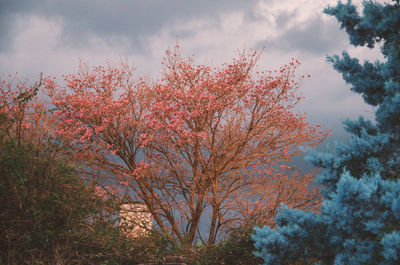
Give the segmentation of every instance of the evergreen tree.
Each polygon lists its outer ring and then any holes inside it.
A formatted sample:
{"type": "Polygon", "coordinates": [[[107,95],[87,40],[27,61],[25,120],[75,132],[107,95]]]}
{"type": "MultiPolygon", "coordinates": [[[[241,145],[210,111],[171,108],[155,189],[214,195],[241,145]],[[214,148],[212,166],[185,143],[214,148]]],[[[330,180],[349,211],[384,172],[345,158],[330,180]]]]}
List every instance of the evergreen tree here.
{"type": "Polygon", "coordinates": [[[375,107],[375,122],[369,121],[361,117],[354,121],[346,120],[344,124],[347,131],[351,133],[351,137],[347,144],[337,143],[332,153],[310,153],[309,158],[314,165],[324,168],[317,181],[324,186],[324,202],[319,214],[282,207],[277,217],[275,230],[268,227],[256,228],[256,233],[253,237],[258,256],[262,257],[266,264],[344,264],[400,264],[400,95],[400,7],[399,0],[394,0],[385,4],[364,0],[362,17],[358,14],[354,5],[349,1],[345,4],[339,2],[336,6],[325,9],[325,13],[336,17],[348,34],[352,45],[372,48],[379,45],[385,61],[372,63],[367,61],[361,64],[357,58],[352,58],[344,51],[341,57],[337,56],[328,57],[328,61],[333,63],[334,68],[342,74],[345,81],[351,85],[351,90],[362,95],[366,103],[375,107]]]}

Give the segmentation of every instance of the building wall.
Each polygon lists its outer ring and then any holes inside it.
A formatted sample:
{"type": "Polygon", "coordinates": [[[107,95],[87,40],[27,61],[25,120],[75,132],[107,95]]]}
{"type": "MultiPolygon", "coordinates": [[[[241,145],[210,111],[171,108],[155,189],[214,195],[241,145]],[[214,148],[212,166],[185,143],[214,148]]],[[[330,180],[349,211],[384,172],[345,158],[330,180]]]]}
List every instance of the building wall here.
{"type": "Polygon", "coordinates": [[[125,204],[121,205],[121,209],[119,215],[121,219],[120,222],[120,226],[123,226],[124,231],[126,232],[127,236],[132,237],[136,237],[145,235],[148,231],[152,229],[153,218],[146,205],[143,203],[138,202],[138,203],[125,204]]]}

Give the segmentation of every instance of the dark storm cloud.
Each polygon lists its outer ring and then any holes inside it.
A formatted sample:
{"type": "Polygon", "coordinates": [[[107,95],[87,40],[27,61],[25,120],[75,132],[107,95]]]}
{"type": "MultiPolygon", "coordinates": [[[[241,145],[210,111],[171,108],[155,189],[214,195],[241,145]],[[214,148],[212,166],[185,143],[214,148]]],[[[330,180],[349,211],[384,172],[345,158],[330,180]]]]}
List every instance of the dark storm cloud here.
{"type": "Polygon", "coordinates": [[[7,49],[10,45],[12,41],[12,29],[13,23],[15,19],[15,15],[19,14],[24,13],[24,10],[28,9],[28,10],[34,7],[34,1],[29,1],[21,0],[23,1],[5,0],[0,0],[0,34],[1,38],[0,45],[0,51],[7,49]]]}
{"type": "MultiPolygon", "coordinates": [[[[326,54],[339,47],[346,45],[347,39],[345,33],[339,29],[339,25],[334,20],[324,20],[320,15],[312,17],[314,18],[300,25],[298,24],[284,31],[284,33],[277,38],[269,41],[267,39],[267,47],[276,48],[281,50],[292,51],[296,50],[302,52],[318,55],[322,54],[326,54]]],[[[290,14],[282,13],[282,23],[287,24],[290,18],[290,14]]]]}
{"type": "MultiPolygon", "coordinates": [[[[142,36],[156,33],[160,28],[177,21],[182,21],[189,18],[213,19],[220,11],[240,10],[253,4],[256,0],[247,1],[233,0],[221,0],[217,1],[213,0],[198,1],[176,0],[79,0],[0,0],[0,35],[5,36],[10,33],[12,21],[19,15],[37,15],[43,17],[61,17],[65,25],[63,36],[65,43],[73,46],[86,43],[85,39],[92,36],[109,37],[116,37],[123,36],[132,40],[135,45],[141,45],[140,40],[142,36]]],[[[8,44],[3,42],[3,50],[8,44]]],[[[6,39],[10,40],[10,35],[6,39]]]]}

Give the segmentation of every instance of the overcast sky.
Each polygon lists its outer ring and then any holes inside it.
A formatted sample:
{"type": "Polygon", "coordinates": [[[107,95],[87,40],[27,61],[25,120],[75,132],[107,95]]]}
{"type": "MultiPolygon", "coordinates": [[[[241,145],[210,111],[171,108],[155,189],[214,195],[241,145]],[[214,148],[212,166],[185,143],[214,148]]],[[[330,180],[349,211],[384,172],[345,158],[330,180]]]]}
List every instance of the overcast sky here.
{"type": "MultiPolygon", "coordinates": [[[[145,74],[156,78],[160,72],[160,60],[166,48],[171,47],[178,41],[184,55],[195,55],[199,62],[205,62],[217,65],[232,58],[236,49],[265,47],[262,58],[259,64],[260,69],[274,69],[288,62],[293,57],[303,62],[297,73],[311,74],[311,78],[303,82],[300,90],[306,98],[299,107],[300,111],[306,113],[310,121],[321,124],[332,129],[336,137],[343,134],[341,120],[347,117],[355,118],[361,115],[372,117],[373,109],[364,104],[360,96],[352,93],[341,77],[326,61],[326,55],[338,54],[347,49],[351,55],[367,59],[380,58],[379,51],[365,48],[351,48],[346,35],[334,18],[323,14],[323,8],[335,4],[336,0],[191,0],[0,0],[0,73],[11,73],[18,72],[20,77],[37,78],[40,72],[59,77],[63,74],[77,71],[80,59],[92,65],[104,65],[108,62],[117,63],[126,59],[137,68],[138,74],[145,74]]],[[[361,0],[352,1],[359,5],[361,0]]]]}

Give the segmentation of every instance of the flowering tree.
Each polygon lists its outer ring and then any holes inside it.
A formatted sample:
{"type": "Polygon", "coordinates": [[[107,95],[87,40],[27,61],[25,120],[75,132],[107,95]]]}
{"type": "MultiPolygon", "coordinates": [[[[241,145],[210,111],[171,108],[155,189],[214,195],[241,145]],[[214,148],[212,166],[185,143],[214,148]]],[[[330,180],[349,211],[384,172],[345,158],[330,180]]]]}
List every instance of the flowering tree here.
{"type": "Polygon", "coordinates": [[[95,165],[102,169],[110,169],[119,176],[120,181],[124,180],[123,176],[132,174],[138,166],[138,153],[145,150],[141,146],[140,136],[143,132],[143,117],[147,109],[146,104],[145,89],[147,84],[141,80],[132,80],[133,69],[124,63],[119,67],[95,67],[91,74],[86,65],[81,65],[79,73],[65,76],[66,85],[65,89],[60,89],[53,78],[46,78],[44,82],[52,102],[56,108],[55,114],[61,123],[55,133],[63,139],[74,152],[75,159],[82,159],[91,165],[95,165]],[[123,161],[115,161],[116,156],[123,161]]]}
{"type": "Polygon", "coordinates": [[[351,44],[355,46],[367,46],[371,48],[378,43],[382,44],[381,49],[386,61],[360,64],[358,59],[350,57],[345,51],[341,59],[337,56],[329,57],[329,61],[333,63],[335,69],[342,73],[345,81],[351,84],[353,91],[362,95],[366,103],[376,107],[375,122],[367,121],[361,117],[357,120],[345,122],[346,130],[352,134],[348,144],[337,144],[334,153],[311,154],[310,158],[315,165],[323,168],[318,178],[319,183],[324,186],[324,201],[319,214],[285,208],[281,210],[276,219],[277,227],[273,229],[266,227],[258,229],[254,237],[255,245],[266,264],[289,264],[301,260],[307,264],[379,264],[399,264],[400,260],[400,169],[400,139],[399,134],[400,112],[400,7],[399,0],[384,4],[364,0],[363,16],[359,15],[350,1],[345,4],[339,2],[337,6],[327,8],[325,12],[336,17],[349,35],[351,44]]]}
{"type": "MultiPolygon", "coordinates": [[[[301,154],[301,147],[316,146],[326,135],[326,131],[305,122],[305,116],[293,113],[293,108],[301,98],[297,93],[298,84],[295,80],[294,70],[299,63],[294,61],[274,72],[254,72],[254,68],[259,57],[258,53],[242,53],[230,63],[218,68],[195,64],[192,58],[183,59],[177,49],[168,52],[163,62],[164,68],[162,79],[152,83],[142,78],[132,79],[133,69],[124,64],[120,67],[96,67],[92,73],[82,66],[78,74],[66,76],[67,88],[61,90],[53,80],[45,80],[62,125],[56,133],[70,141],[80,157],[112,171],[116,180],[131,193],[132,199],[144,202],[147,206],[160,230],[171,234],[183,243],[192,243],[199,234],[199,226],[202,216],[208,213],[210,217],[207,239],[209,243],[215,242],[217,235],[224,227],[244,218],[242,205],[236,203],[240,197],[249,195],[262,200],[257,206],[262,205],[269,213],[272,208],[262,198],[271,198],[277,185],[271,185],[279,175],[272,173],[278,164],[291,160],[293,156],[301,154]]],[[[303,206],[313,207],[318,199],[317,190],[304,188],[284,189],[281,192],[295,194],[303,206]]],[[[293,179],[302,180],[289,182],[295,187],[309,184],[310,176],[292,175],[293,179]]]]}
{"type": "Polygon", "coordinates": [[[322,198],[320,191],[317,185],[312,185],[317,172],[315,171],[304,173],[292,166],[281,165],[277,167],[270,166],[267,174],[257,175],[253,175],[254,179],[251,180],[248,190],[242,190],[240,194],[233,199],[234,209],[238,212],[238,217],[242,224],[247,226],[262,225],[266,225],[271,227],[275,227],[275,220],[278,210],[282,203],[293,209],[298,209],[314,211],[318,211],[322,198]]]}
{"type": "Polygon", "coordinates": [[[51,136],[51,132],[55,125],[54,117],[47,112],[48,107],[44,100],[39,100],[37,95],[42,82],[42,76],[40,76],[40,80],[31,86],[27,85],[27,80],[21,81],[17,75],[4,75],[0,82],[0,145],[12,139],[19,143],[22,141],[27,141],[34,145],[35,149],[41,149],[48,141],[51,136]]]}

